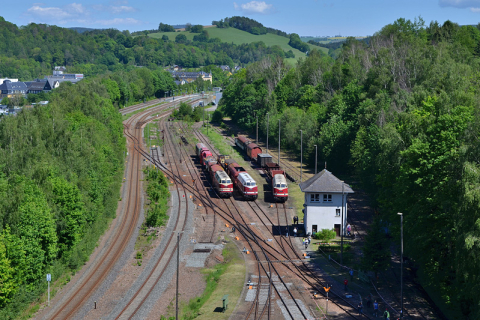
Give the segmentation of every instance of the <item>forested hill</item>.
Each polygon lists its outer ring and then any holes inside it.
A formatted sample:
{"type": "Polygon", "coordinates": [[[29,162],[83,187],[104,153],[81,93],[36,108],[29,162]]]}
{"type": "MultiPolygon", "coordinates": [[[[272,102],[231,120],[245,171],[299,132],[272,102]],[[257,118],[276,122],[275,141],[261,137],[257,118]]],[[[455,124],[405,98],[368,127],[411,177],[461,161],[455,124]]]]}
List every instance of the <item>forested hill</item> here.
{"type": "MultiPolygon", "coordinates": [[[[221,110],[242,126],[254,130],[256,113],[266,129],[266,112],[270,118],[270,141],[275,146],[277,142],[278,119],[282,120],[282,145],[299,154],[300,130],[303,130],[304,154],[313,165],[314,145],[318,145],[319,163],[327,162],[329,170],[342,177],[353,174],[362,182],[361,188],[370,194],[378,212],[379,230],[372,229],[371,234],[381,237],[386,225],[392,231],[395,247],[399,247],[399,212],[404,213],[405,255],[411,258],[411,269],[419,268],[417,274],[422,283],[451,319],[480,319],[480,306],[477,301],[480,287],[480,167],[480,31],[474,26],[460,26],[449,21],[441,25],[435,22],[425,26],[422,20],[414,22],[400,19],[384,28],[373,36],[368,44],[350,38],[344,45],[337,60],[321,56],[313,51],[293,68],[281,60],[269,59],[255,63],[234,77],[223,93],[221,110]]],[[[379,272],[390,266],[389,261],[380,261],[368,253],[379,251],[365,250],[365,258],[359,268],[379,272]]],[[[389,254],[389,246],[386,238],[384,249],[389,254]]]]}
{"type": "Polygon", "coordinates": [[[163,78],[164,72],[160,70],[151,71],[146,68],[137,68],[129,72],[119,71],[107,75],[87,78],[74,85],[68,82],[63,83],[49,95],[50,104],[29,109],[25,108],[15,116],[2,117],[0,123],[0,222],[0,319],[14,319],[46,290],[45,273],[51,273],[55,282],[69,277],[69,270],[74,272],[84,264],[95,247],[98,239],[116,213],[124,167],[125,141],[121,116],[116,105],[128,99],[132,101],[141,97],[148,97],[167,90],[174,83],[171,77],[163,78]]]}
{"type": "Polygon", "coordinates": [[[32,23],[20,28],[0,17],[0,77],[13,77],[25,81],[34,79],[51,73],[54,66],[67,66],[69,72],[83,73],[87,76],[104,73],[107,71],[130,70],[137,66],[143,66],[151,69],[176,64],[186,68],[191,68],[210,65],[222,65],[247,64],[258,60],[266,56],[283,56],[284,52],[279,48],[271,48],[260,43],[241,46],[229,43],[222,43],[215,39],[198,41],[165,41],[161,39],[154,39],[142,34],[133,38],[127,30],[122,32],[112,29],[87,31],[81,34],[73,30],[49,25],[32,23]]]}

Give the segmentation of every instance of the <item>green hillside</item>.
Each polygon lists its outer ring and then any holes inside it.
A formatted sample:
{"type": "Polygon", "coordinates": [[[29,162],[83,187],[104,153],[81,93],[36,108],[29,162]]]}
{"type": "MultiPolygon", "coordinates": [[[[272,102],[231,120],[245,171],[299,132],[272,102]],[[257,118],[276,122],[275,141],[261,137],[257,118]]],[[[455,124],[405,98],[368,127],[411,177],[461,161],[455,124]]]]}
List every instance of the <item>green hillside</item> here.
{"type": "MultiPolygon", "coordinates": [[[[294,63],[301,57],[306,57],[306,55],[298,50],[293,48],[288,45],[289,40],[288,38],[272,34],[256,35],[234,28],[223,28],[211,27],[204,30],[207,30],[211,38],[217,37],[223,42],[238,44],[248,43],[262,41],[268,46],[278,45],[285,51],[291,50],[295,54],[295,58],[287,59],[286,60],[294,63]]],[[[176,36],[181,33],[185,34],[188,40],[192,40],[195,34],[189,32],[183,31],[181,32],[172,32],[152,33],[148,35],[153,38],[160,38],[164,35],[168,36],[170,40],[174,41],[176,36]]],[[[328,49],[319,47],[318,49],[322,50],[324,53],[328,53],[328,49]]]]}

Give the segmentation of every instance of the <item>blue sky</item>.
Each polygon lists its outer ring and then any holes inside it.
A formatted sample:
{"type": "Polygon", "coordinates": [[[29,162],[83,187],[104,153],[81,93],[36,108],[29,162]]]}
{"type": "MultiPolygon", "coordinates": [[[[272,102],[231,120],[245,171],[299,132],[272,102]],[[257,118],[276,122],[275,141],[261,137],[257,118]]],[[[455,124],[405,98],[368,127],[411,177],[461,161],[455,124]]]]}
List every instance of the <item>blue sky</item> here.
{"type": "Polygon", "coordinates": [[[158,28],[160,22],[171,24],[182,24],[187,23],[209,25],[212,21],[236,15],[246,16],[256,20],[267,26],[291,33],[295,32],[301,35],[324,36],[331,36],[335,35],[352,36],[372,35],[383,27],[399,18],[414,19],[420,15],[428,25],[433,19],[441,23],[448,20],[461,24],[476,24],[480,22],[480,0],[301,0],[297,1],[281,0],[252,1],[248,0],[211,0],[207,1],[191,0],[180,0],[174,1],[154,0],[77,0],[73,2],[62,0],[54,0],[39,2],[21,0],[1,6],[0,16],[19,26],[31,23],[44,23],[66,27],[111,28],[134,31],[158,28]]]}

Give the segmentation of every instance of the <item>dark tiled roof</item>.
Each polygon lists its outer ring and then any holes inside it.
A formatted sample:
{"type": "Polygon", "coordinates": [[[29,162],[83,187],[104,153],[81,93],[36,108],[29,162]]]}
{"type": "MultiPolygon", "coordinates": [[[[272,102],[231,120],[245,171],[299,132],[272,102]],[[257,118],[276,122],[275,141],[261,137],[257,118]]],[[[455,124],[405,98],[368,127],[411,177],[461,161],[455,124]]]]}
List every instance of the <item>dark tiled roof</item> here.
{"type": "MultiPolygon", "coordinates": [[[[302,192],[335,193],[342,193],[342,181],[336,177],[330,172],[325,169],[306,181],[299,184],[302,192]]],[[[355,193],[348,184],[344,183],[344,193],[355,193]]]]}
{"type": "Polygon", "coordinates": [[[4,81],[2,85],[0,85],[0,90],[12,90],[19,91],[23,90],[25,91],[27,90],[27,86],[22,82],[16,82],[4,81]]]}
{"type": "Polygon", "coordinates": [[[28,84],[27,85],[29,91],[40,91],[44,90],[45,86],[47,82],[46,78],[45,80],[41,81],[35,81],[31,82],[28,84]]]}

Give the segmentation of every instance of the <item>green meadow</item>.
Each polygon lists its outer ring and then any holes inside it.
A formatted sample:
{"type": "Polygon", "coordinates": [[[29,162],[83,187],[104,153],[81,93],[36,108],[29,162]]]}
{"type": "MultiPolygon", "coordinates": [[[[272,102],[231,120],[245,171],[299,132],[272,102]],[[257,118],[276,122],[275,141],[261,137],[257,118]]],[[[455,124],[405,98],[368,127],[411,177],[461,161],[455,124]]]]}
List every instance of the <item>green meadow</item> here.
{"type": "MultiPolygon", "coordinates": [[[[238,44],[257,42],[262,41],[268,46],[277,45],[285,51],[291,50],[295,54],[295,58],[285,59],[293,64],[301,57],[305,58],[307,56],[297,49],[292,48],[288,44],[289,40],[288,38],[272,34],[256,35],[234,28],[224,28],[210,27],[204,29],[208,31],[210,38],[218,38],[223,42],[238,44]]],[[[189,32],[183,31],[181,32],[172,32],[152,33],[148,35],[153,38],[162,38],[163,35],[167,35],[170,40],[174,41],[176,36],[180,33],[184,33],[188,40],[192,40],[195,34],[189,32]]],[[[315,49],[319,49],[328,54],[328,49],[325,48],[315,47],[315,49]]]]}

